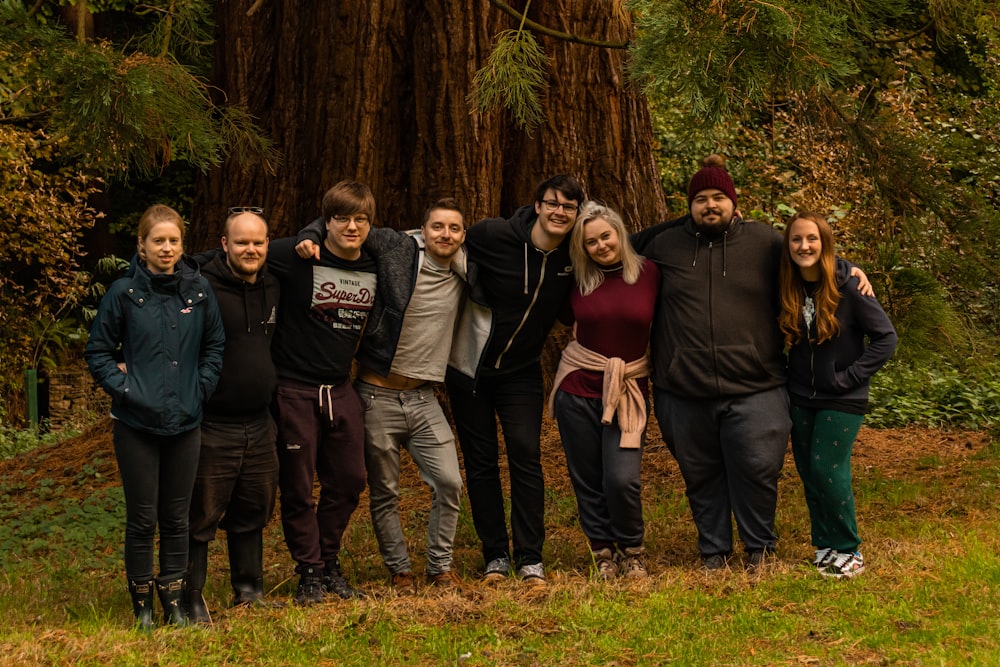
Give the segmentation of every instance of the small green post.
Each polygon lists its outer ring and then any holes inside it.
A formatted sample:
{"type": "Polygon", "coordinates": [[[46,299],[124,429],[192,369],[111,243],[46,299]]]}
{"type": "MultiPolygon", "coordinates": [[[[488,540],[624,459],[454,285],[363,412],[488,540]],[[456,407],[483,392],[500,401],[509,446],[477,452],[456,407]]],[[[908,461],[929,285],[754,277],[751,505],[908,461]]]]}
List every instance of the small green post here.
{"type": "Polygon", "coordinates": [[[32,429],[37,430],[39,426],[38,394],[37,385],[37,369],[25,369],[25,387],[27,402],[27,408],[29,421],[32,429]]]}

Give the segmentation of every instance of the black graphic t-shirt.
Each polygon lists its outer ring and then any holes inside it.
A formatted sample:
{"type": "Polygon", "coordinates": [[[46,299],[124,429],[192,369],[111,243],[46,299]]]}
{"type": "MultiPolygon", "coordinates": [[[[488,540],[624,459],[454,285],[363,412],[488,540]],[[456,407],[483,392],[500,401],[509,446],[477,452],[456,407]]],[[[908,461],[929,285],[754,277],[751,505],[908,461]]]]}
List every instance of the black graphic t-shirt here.
{"type": "Polygon", "coordinates": [[[338,384],[348,380],[352,359],[374,301],[377,281],[375,261],[364,252],[358,260],[349,261],[338,258],[322,246],[320,261],[300,259],[294,252],[295,238],[284,238],[270,242],[267,261],[269,269],[279,278],[281,285],[282,311],[271,353],[279,376],[311,384],[338,384]]]}

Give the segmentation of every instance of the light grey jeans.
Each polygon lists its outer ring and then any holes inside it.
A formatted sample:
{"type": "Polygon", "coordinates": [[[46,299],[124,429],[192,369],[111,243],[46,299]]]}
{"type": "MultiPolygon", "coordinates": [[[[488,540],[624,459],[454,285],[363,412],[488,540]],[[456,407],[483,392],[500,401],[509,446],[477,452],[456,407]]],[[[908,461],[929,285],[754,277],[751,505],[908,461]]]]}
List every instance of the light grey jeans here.
{"type": "Polygon", "coordinates": [[[374,530],[382,557],[391,575],[412,570],[399,515],[400,452],[406,448],[432,492],[427,534],[427,574],[434,575],[450,570],[461,497],[462,483],[454,437],[450,427],[429,385],[412,390],[392,390],[357,381],[355,385],[365,407],[365,454],[370,496],[370,509],[374,530]]]}

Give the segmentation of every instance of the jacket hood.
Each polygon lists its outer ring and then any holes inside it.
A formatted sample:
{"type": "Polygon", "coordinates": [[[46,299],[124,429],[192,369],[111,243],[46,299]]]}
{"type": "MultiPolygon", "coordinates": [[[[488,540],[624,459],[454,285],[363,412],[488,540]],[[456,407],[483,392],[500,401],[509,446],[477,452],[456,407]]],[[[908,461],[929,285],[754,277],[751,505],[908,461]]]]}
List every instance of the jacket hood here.
{"type": "Polygon", "coordinates": [[[835,261],[835,278],[838,289],[842,289],[850,281],[851,277],[850,273],[852,268],[851,264],[845,261],[835,261]]]}
{"type": "Polygon", "coordinates": [[[538,217],[533,204],[530,204],[519,207],[510,219],[513,224],[513,228],[518,237],[524,242],[530,244],[530,238],[531,230],[538,217]]]}
{"type": "MultiPolygon", "coordinates": [[[[246,281],[234,275],[228,264],[226,255],[220,248],[201,255],[197,258],[202,261],[201,268],[202,275],[210,276],[222,283],[237,286],[243,285],[246,281]]],[[[261,278],[266,274],[267,268],[266,262],[263,262],[257,274],[257,278],[256,282],[260,282],[261,278]]]]}

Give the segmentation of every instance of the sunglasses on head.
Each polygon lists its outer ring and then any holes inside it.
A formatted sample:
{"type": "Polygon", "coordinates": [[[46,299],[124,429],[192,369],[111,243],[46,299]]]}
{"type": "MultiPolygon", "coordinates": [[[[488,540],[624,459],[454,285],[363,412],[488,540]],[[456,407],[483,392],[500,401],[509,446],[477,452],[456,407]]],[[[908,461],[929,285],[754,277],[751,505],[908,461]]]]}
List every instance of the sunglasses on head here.
{"type": "Polygon", "coordinates": [[[245,213],[249,212],[257,215],[262,216],[264,211],[263,207],[255,206],[235,206],[228,209],[230,215],[245,213]]]}

